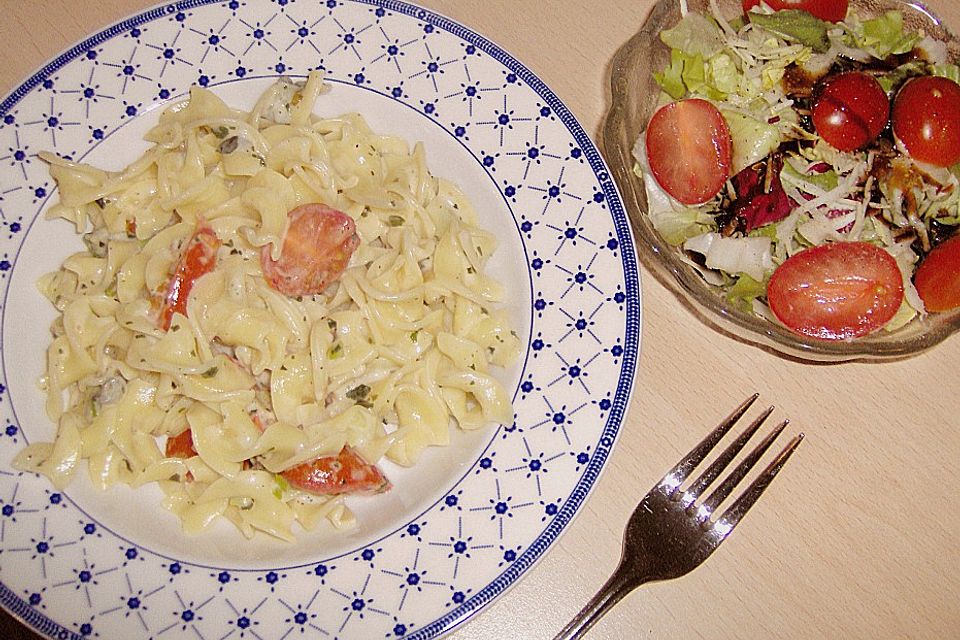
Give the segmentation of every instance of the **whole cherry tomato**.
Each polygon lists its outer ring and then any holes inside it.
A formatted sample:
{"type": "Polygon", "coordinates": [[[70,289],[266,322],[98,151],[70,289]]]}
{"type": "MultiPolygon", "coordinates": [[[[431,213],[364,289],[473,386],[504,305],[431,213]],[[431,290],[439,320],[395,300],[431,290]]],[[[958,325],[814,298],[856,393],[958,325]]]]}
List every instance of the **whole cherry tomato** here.
{"type": "Polygon", "coordinates": [[[910,80],[903,85],[894,100],[892,119],[893,131],[912,159],[946,168],[960,161],[960,85],[948,78],[929,76],[922,76],[910,80]]]}
{"type": "Polygon", "coordinates": [[[828,78],[820,90],[812,111],[812,120],[818,134],[830,145],[842,151],[854,151],[865,146],[874,140],[886,126],[889,114],[889,101],[885,92],[874,77],[862,72],[845,72],[828,78]]]}
{"type": "Polygon", "coordinates": [[[914,284],[927,310],[933,312],[946,311],[960,306],[960,235],[950,238],[933,249],[926,257],[917,269],[914,276],[914,284]]]}
{"type": "MultiPolygon", "coordinates": [[[[793,9],[806,11],[816,17],[826,21],[837,22],[841,21],[846,17],[849,1],[845,0],[765,0],[766,4],[775,10],[793,9]]],[[[760,0],[743,0],[743,11],[747,13],[750,9],[759,5],[760,0]]]]}

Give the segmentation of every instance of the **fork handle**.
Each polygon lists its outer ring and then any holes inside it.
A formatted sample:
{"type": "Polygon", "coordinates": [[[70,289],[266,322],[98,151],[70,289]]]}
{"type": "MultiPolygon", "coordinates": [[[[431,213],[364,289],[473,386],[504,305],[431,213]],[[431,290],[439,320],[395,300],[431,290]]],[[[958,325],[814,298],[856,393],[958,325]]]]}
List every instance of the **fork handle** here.
{"type": "Polygon", "coordinates": [[[605,613],[645,580],[638,581],[636,571],[628,569],[625,563],[621,563],[607,581],[588,602],[572,620],[555,636],[554,640],[573,640],[581,638],[605,613]]]}

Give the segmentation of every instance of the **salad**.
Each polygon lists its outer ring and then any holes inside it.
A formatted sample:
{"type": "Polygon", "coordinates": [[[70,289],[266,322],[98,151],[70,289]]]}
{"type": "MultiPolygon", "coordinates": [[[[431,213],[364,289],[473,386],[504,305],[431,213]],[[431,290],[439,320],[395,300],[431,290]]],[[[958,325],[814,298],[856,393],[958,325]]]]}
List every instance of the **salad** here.
{"type": "Polygon", "coordinates": [[[877,331],[893,331],[926,314],[960,308],[960,68],[948,56],[946,43],[906,28],[901,14],[893,10],[872,19],[861,18],[846,0],[743,0],[743,15],[728,21],[711,0],[708,13],[689,11],[681,0],[681,20],[659,36],[671,51],[670,63],[654,76],[662,91],[660,104],[634,147],[635,171],[644,181],[650,219],[656,231],[733,304],[811,338],[848,341],[877,331]]]}

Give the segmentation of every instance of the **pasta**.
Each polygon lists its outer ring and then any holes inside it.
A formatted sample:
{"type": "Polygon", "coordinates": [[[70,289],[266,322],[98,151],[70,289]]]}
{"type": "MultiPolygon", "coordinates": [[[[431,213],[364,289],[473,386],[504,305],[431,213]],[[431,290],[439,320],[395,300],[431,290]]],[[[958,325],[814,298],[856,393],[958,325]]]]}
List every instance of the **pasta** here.
{"type": "Polygon", "coordinates": [[[209,90],[193,87],[188,101],[169,107],[145,138],[153,144],[141,158],[117,173],[43,154],[61,194],[48,215],[72,222],[88,247],[42,278],[38,287],[57,309],[42,387],[47,392],[46,413],[59,426],[53,442],[31,444],[16,456],[16,467],[46,475],[58,489],[68,485],[84,461],[94,486],[160,484],[164,506],[179,516],[186,533],[198,533],[224,517],[250,538],[257,530],[285,540],[295,540],[295,523],[308,530],[325,519],[340,528],[355,523],[343,496],[382,491],[390,485],[377,464],[384,458],[400,465],[415,465],[426,447],[447,445],[452,424],[468,430],[513,419],[510,398],[490,370],[513,362],[521,345],[501,309],[504,287],[483,272],[496,247],[494,236],[478,227],[475,211],[457,186],[428,172],[423,145],[373,133],[358,113],[322,118],[312,112],[325,84],[316,72],[301,83],[282,78],[265,92],[251,112],[235,111],[209,90]]]}

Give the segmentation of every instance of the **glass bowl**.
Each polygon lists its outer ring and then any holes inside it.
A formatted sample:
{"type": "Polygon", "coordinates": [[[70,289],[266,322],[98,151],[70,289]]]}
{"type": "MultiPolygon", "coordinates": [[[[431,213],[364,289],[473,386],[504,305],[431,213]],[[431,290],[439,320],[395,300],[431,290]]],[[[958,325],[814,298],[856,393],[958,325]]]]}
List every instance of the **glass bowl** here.
{"type": "MultiPolygon", "coordinates": [[[[846,341],[829,341],[804,337],[779,324],[746,312],[728,303],[716,287],[709,284],[681,258],[680,251],[661,238],[646,215],[647,204],[642,181],[633,171],[632,147],[654,112],[660,90],[652,75],[669,64],[670,51],[658,38],[659,32],[676,24],[680,18],[679,0],[658,0],[640,31],[620,48],[611,65],[611,104],[602,125],[601,146],[620,191],[632,225],[640,258],[644,265],[706,324],[730,336],[790,358],[813,362],[881,361],[907,358],[933,347],[960,329],[960,309],[925,315],[894,331],[881,330],[860,338],[846,341]]],[[[873,17],[891,9],[901,10],[907,27],[918,30],[947,43],[949,59],[954,62],[960,61],[960,42],[934,14],[919,3],[894,0],[852,0],[851,5],[862,17],[873,17]]],[[[741,0],[717,0],[724,17],[733,18],[742,14],[741,0]]],[[[709,0],[687,0],[688,7],[695,11],[707,11],[709,0]]]]}

